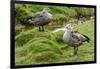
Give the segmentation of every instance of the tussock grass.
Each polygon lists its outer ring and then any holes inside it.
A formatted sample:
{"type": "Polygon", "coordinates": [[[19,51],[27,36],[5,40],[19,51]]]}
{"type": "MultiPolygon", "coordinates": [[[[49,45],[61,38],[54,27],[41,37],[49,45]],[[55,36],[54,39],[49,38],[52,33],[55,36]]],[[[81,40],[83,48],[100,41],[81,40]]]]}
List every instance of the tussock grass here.
{"type": "Polygon", "coordinates": [[[94,24],[90,22],[92,21],[90,20],[86,21],[82,24],[80,24],[76,25],[74,21],[74,19],[75,19],[80,15],[84,16],[87,19],[89,19],[92,15],[93,17],[94,9],[90,8],[71,7],[61,6],[38,5],[20,4],[16,4],[15,7],[15,14],[16,12],[15,21],[16,26],[15,29],[15,63],[17,65],[24,65],[37,64],[41,64],[58,63],[76,62],[93,61],[94,59],[94,24]],[[52,32],[53,30],[58,28],[62,28],[64,24],[68,23],[71,19],[72,23],[73,26],[75,31],[77,31],[76,30],[83,34],[86,34],[90,39],[90,43],[88,44],[83,44],[83,45],[79,47],[78,56],[79,57],[75,58],[69,57],[69,56],[73,51],[73,49],[69,46],[63,42],[62,38],[64,33],[64,31],[55,32],[52,32]],[[44,27],[47,29],[43,32],[39,32],[37,27],[30,26],[27,22],[27,17],[30,16],[35,13],[39,11],[42,11],[43,8],[47,7],[50,9],[50,13],[53,15],[53,19],[52,19],[51,23],[50,23],[44,27]]]}
{"type": "Polygon", "coordinates": [[[71,47],[64,43],[62,39],[64,31],[61,31],[54,33],[50,30],[48,29],[44,31],[46,32],[39,32],[37,28],[33,28],[32,30],[27,30],[29,31],[22,32],[18,35],[15,36],[15,64],[18,65],[23,65],[38,64],[42,64],[57,63],[72,62],[76,62],[93,61],[94,59],[94,36],[93,38],[94,34],[94,26],[93,24],[88,22],[88,23],[81,24],[77,25],[73,24],[74,28],[74,30],[76,30],[81,31],[79,32],[87,35],[90,37],[90,43],[88,44],[83,44],[83,45],[79,47],[78,56],[77,58],[72,58],[68,56],[72,53],[73,49],[71,47]]]}
{"type": "Polygon", "coordinates": [[[15,19],[19,22],[16,22],[16,24],[19,23],[25,25],[23,24],[27,24],[28,25],[27,21],[27,17],[29,16],[33,16],[31,15],[37,12],[44,10],[42,9],[48,7],[50,11],[50,12],[53,16],[54,17],[53,21],[55,21],[55,23],[67,22],[70,18],[75,18],[79,16],[80,15],[81,15],[87,18],[93,16],[94,12],[94,9],[90,8],[75,7],[60,6],[56,6],[44,5],[38,5],[30,4],[32,5],[26,4],[16,4],[15,7],[15,11],[16,15],[15,19]],[[60,20],[62,22],[57,22],[60,20]]]}

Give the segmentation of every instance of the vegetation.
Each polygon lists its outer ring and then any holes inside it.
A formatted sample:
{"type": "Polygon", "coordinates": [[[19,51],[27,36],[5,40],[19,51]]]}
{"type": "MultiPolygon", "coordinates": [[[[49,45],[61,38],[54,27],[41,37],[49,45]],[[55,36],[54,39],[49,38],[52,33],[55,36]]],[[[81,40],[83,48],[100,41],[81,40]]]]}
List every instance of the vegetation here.
{"type": "Polygon", "coordinates": [[[70,18],[77,18],[79,16],[89,17],[95,14],[92,13],[94,13],[94,9],[92,8],[88,8],[80,7],[76,8],[78,7],[70,7],[62,6],[64,7],[60,6],[61,7],[57,6],[53,6],[41,5],[36,5],[22,4],[16,4],[15,7],[16,7],[15,12],[16,16],[16,20],[19,21],[15,23],[27,24],[27,17],[32,15],[34,13],[41,11],[44,7],[48,7],[50,9],[50,13],[52,14],[54,19],[53,20],[54,24],[58,23],[58,22],[62,24],[63,23],[67,22],[70,18]],[[60,19],[61,22],[59,22],[60,19]]]}
{"type": "Polygon", "coordinates": [[[48,6],[42,5],[43,6],[38,5],[20,4],[16,4],[15,7],[15,11],[16,15],[15,20],[16,18],[15,34],[16,32],[15,39],[15,64],[18,65],[23,65],[38,64],[42,64],[57,63],[72,62],[76,62],[93,61],[94,59],[94,23],[90,21],[88,18],[92,16],[93,16],[94,10],[91,8],[80,8],[80,10],[76,10],[79,8],[73,7],[52,6],[48,6]],[[79,25],[73,23],[74,30],[78,30],[80,32],[84,34],[87,34],[90,38],[90,43],[88,44],[84,44],[80,47],[78,53],[78,57],[76,58],[72,58],[68,56],[73,52],[71,51],[73,51],[71,47],[64,43],[62,39],[64,32],[65,31],[53,32],[52,31],[58,28],[61,28],[65,24],[72,18],[74,19],[78,17],[79,14],[83,16],[83,15],[88,19],[83,24],[79,24],[79,25]],[[31,15],[36,12],[40,11],[44,8],[42,7],[48,7],[50,9],[50,13],[53,14],[53,19],[51,23],[44,28],[46,28],[45,32],[39,32],[37,27],[32,26],[27,23],[27,17],[31,15]],[[91,10],[93,11],[90,11],[91,10]]]}

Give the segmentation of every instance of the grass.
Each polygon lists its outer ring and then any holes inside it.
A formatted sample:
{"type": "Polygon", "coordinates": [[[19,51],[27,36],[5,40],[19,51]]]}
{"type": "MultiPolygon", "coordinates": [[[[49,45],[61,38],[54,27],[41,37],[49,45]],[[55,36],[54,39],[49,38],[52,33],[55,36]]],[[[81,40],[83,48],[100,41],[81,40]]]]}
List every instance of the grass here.
{"type": "Polygon", "coordinates": [[[55,33],[52,32],[53,28],[52,30],[49,30],[49,26],[47,26],[45,32],[39,32],[37,27],[36,29],[36,27],[30,30],[22,32],[19,34],[15,36],[15,64],[18,65],[23,65],[38,64],[42,64],[57,63],[72,62],[76,62],[93,61],[94,59],[94,36],[93,38],[94,34],[94,27],[93,23],[89,23],[88,20],[86,23],[77,25],[73,23],[74,29],[75,30],[81,31],[79,32],[87,35],[90,37],[90,43],[88,44],[83,44],[83,45],[79,47],[78,56],[77,58],[72,58],[68,56],[72,53],[73,49],[71,47],[64,43],[62,39],[64,31],[60,31],[55,33]]]}
{"type": "MultiPolygon", "coordinates": [[[[64,33],[64,31],[54,32],[56,33],[52,32],[52,31],[58,28],[64,27],[62,26],[67,23],[71,20],[71,21],[75,19],[79,13],[77,12],[81,12],[80,14],[84,15],[86,17],[91,17],[87,14],[92,14],[92,11],[86,11],[90,9],[89,8],[85,8],[85,10],[81,8],[81,9],[76,11],[74,6],[72,9],[72,7],[58,6],[37,5],[21,4],[16,4],[15,7],[15,14],[16,12],[15,20],[16,18],[15,25],[16,23],[15,30],[15,64],[18,65],[22,65],[39,64],[45,64],[56,63],[79,62],[90,61],[94,61],[94,27],[93,23],[90,22],[92,21],[86,21],[82,24],[75,24],[75,22],[72,22],[75,31],[77,30],[81,33],[85,34],[90,37],[90,43],[88,44],[83,44],[83,45],[79,47],[78,56],[79,57],[75,58],[69,57],[69,56],[73,51],[73,49],[69,46],[63,42],[62,38],[64,33]],[[40,32],[38,31],[38,27],[34,27],[28,24],[27,23],[27,17],[39,11],[42,11],[43,7],[44,8],[47,7],[50,9],[50,12],[53,16],[52,22],[45,26],[45,30],[44,32],[40,32]]],[[[78,9],[80,8],[75,8],[78,9]]]]}
{"type": "Polygon", "coordinates": [[[82,8],[78,7],[74,7],[62,6],[58,6],[44,5],[29,4],[15,4],[15,14],[16,12],[15,19],[16,19],[15,23],[18,24],[19,23],[25,25],[25,24],[28,25],[27,21],[27,17],[29,16],[33,16],[31,15],[34,14],[34,13],[42,11],[44,7],[45,8],[48,7],[49,8],[49,12],[53,15],[53,24],[57,24],[57,25],[62,23],[69,22],[67,21],[71,18],[76,18],[80,15],[81,15],[87,18],[88,17],[89,17],[93,16],[94,12],[94,9],[92,8],[86,8],[80,7],[82,8]]]}

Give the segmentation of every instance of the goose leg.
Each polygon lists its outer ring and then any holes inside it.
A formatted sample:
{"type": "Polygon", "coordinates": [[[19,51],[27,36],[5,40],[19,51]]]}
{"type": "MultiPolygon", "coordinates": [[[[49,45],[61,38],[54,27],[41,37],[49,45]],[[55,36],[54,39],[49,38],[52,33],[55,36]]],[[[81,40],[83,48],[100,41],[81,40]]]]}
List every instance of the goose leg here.
{"type": "Polygon", "coordinates": [[[78,47],[74,47],[74,56],[77,56],[78,47]]]}
{"type": "Polygon", "coordinates": [[[44,31],[44,26],[42,26],[42,31],[44,31]]]}
{"type": "Polygon", "coordinates": [[[71,57],[77,57],[77,55],[78,47],[74,47],[74,49],[73,47],[74,51],[70,56],[71,57]]]}
{"type": "Polygon", "coordinates": [[[41,31],[41,27],[39,25],[39,31],[41,31]]]}

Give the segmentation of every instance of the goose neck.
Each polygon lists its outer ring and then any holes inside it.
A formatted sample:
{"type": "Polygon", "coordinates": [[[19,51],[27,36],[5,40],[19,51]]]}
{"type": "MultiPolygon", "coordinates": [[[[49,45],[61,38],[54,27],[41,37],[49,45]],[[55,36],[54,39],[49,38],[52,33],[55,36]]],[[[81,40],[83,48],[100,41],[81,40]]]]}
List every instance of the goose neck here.
{"type": "Polygon", "coordinates": [[[71,33],[71,30],[67,30],[66,32],[71,33]]]}

